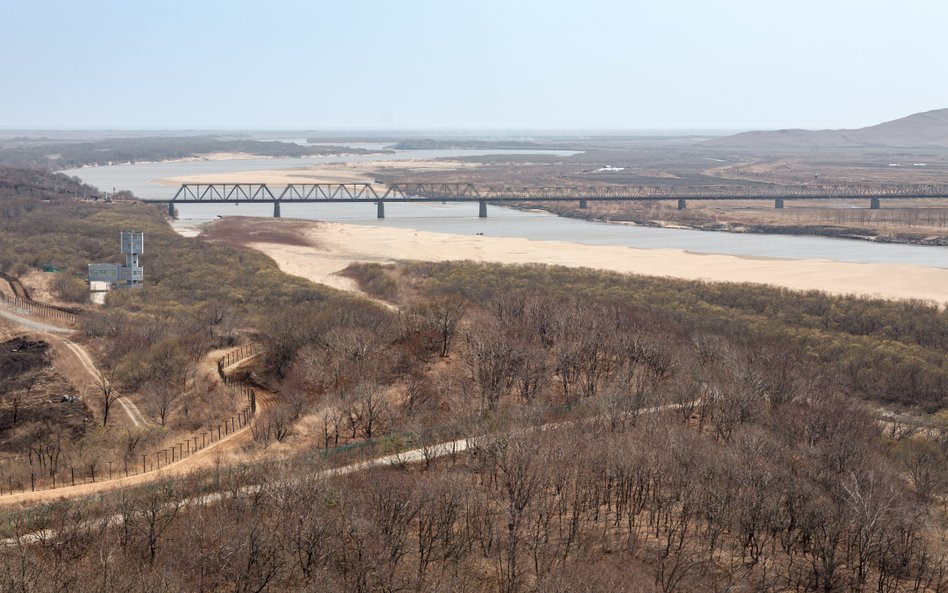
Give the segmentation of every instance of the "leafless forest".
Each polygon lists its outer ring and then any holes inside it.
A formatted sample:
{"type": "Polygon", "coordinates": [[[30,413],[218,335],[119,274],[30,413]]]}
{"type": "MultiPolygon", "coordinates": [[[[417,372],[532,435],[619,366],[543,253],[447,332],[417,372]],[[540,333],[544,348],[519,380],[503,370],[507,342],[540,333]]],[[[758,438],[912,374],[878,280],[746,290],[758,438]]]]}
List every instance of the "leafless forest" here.
{"type": "Polygon", "coordinates": [[[47,496],[39,506],[4,503],[0,542],[0,591],[499,591],[937,592],[947,590],[948,419],[943,411],[948,390],[948,312],[932,304],[863,299],[732,284],[709,284],[558,268],[457,263],[352,266],[347,272],[372,299],[339,293],[281,273],[273,262],[253,250],[180,237],[168,229],[158,210],[131,202],[97,203],[76,200],[78,184],[56,175],[4,171],[0,272],[25,279],[52,258],[64,268],[33,289],[81,315],[73,341],[95,357],[96,380],[88,382],[83,415],[40,415],[22,403],[67,387],[76,374],[54,338],[9,344],[0,409],[0,503],[30,494],[25,476],[75,473],[94,496],[47,496]],[[106,490],[105,465],[151,453],[240,409],[243,396],[214,369],[215,353],[251,344],[262,353],[231,372],[270,398],[241,437],[205,464],[133,487],[106,490]],[[118,293],[93,314],[70,301],[68,276],[112,249],[115,230],[144,227],[156,252],[147,290],[118,293]],[[119,393],[139,402],[148,426],[120,424],[119,393]],[[392,456],[383,467],[358,465],[382,455],[392,456]],[[30,193],[12,179],[28,178],[30,193]]]}

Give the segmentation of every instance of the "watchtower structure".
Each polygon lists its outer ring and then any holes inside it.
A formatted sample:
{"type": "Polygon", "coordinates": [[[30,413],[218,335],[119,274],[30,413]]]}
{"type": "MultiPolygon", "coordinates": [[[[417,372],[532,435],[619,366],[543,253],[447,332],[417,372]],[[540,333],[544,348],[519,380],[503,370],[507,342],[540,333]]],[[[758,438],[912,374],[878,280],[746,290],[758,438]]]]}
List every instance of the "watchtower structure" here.
{"type": "Polygon", "coordinates": [[[125,286],[129,287],[140,286],[143,282],[143,269],[139,263],[139,257],[143,252],[143,231],[123,230],[120,235],[121,249],[121,253],[125,255],[126,262],[120,271],[120,280],[125,286]]]}
{"type": "Polygon", "coordinates": [[[91,286],[96,286],[91,283],[102,283],[103,288],[94,290],[102,290],[114,288],[140,287],[143,283],[143,269],[139,262],[139,257],[143,252],[143,231],[123,230],[120,234],[120,243],[121,253],[125,255],[125,264],[109,263],[89,263],[88,268],[88,279],[91,286]]]}

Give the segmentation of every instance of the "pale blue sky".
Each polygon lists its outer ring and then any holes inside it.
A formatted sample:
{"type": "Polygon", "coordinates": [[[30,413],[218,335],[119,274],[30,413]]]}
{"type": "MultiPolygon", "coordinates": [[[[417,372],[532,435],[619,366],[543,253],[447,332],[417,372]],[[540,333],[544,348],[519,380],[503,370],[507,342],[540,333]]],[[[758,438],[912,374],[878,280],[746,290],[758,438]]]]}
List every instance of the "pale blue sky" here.
{"type": "Polygon", "coordinates": [[[3,34],[0,55],[0,128],[340,129],[405,128],[496,129],[654,129],[816,127],[857,127],[948,105],[948,3],[940,1],[812,0],[775,1],[757,0],[548,1],[484,0],[466,2],[409,0],[271,1],[0,0],[3,34]]]}

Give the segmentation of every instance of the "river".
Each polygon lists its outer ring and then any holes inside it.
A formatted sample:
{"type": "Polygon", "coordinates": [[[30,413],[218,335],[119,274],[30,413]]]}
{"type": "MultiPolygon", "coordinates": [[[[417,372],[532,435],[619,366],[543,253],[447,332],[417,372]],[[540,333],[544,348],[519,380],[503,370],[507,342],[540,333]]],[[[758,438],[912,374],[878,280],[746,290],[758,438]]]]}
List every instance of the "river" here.
{"type": "MultiPolygon", "coordinates": [[[[445,233],[564,241],[593,245],[614,245],[641,248],[670,248],[699,253],[712,253],[764,258],[813,259],[857,263],[910,264],[948,269],[948,247],[872,243],[867,241],[800,236],[714,232],[644,227],[626,224],[600,223],[560,217],[548,213],[489,206],[487,219],[477,218],[477,203],[418,204],[390,203],[385,205],[386,219],[377,220],[375,204],[342,204],[282,203],[281,212],[284,217],[332,221],[364,225],[387,226],[445,233]]],[[[482,150],[399,150],[393,154],[295,158],[260,158],[225,160],[202,160],[128,164],[74,169],[64,171],[104,190],[129,189],[139,197],[156,198],[171,197],[176,189],[155,181],[170,177],[279,169],[294,169],[333,163],[448,158],[494,154],[574,154],[570,151],[482,150]]],[[[180,218],[174,223],[177,228],[190,228],[221,216],[272,216],[272,204],[182,204],[177,206],[180,218]]]]}

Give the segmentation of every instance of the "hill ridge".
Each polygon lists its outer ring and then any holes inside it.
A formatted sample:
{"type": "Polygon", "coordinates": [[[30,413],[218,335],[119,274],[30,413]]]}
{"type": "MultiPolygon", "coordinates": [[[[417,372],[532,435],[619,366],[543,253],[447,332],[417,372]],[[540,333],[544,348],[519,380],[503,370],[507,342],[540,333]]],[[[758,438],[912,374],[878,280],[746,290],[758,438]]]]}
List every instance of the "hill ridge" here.
{"type": "Polygon", "coordinates": [[[750,131],[708,141],[711,145],[758,147],[796,147],[801,148],[834,147],[923,147],[927,148],[940,147],[948,148],[948,107],[917,113],[904,117],[861,128],[851,129],[824,129],[820,130],[790,129],[750,131]]]}

